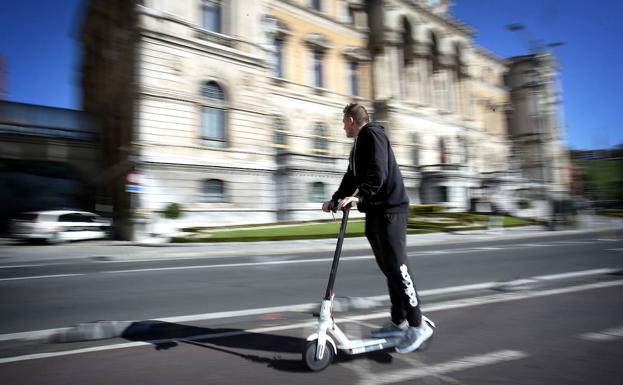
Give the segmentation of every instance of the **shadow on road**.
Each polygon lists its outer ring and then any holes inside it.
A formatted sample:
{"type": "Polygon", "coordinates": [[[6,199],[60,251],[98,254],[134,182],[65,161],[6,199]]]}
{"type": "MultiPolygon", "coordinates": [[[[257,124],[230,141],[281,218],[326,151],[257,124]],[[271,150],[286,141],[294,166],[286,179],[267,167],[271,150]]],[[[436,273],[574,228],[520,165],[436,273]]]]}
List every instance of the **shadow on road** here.
{"type": "MultiPolygon", "coordinates": [[[[306,343],[305,339],[295,337],[272,334],[248,332],[242,329],[216,328],[205,328],[165,322],[148,320],[150,321],[133,322],[124,332],[121,336],[130,341],[139,341],[153,344],[156,350],[164,350],[177,347],[179,343],[183,343],[201,347],[228,354],[253,362],[266,365],[277,370],[292,372],[299,372],[308,371],[302,360],[301,355],[306,343]],[[283,357],[279,354],[297,354],[297,359],[283,357]],[[245,352],[248,350],[258,351],[256,354],[245,352]]],[[[351,361],[355,359],[370,359],[380,363],[391,363],[393,357],[386,352],[374,352],[354,357],[339,353],[335,363],[351,361]]]]}

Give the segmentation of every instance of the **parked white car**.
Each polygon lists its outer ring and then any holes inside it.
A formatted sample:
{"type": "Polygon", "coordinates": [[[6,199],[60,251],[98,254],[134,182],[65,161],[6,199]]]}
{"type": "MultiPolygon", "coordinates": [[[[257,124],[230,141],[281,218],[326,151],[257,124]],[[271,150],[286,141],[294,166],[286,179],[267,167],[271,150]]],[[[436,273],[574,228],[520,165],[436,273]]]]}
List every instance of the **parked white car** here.
{"type": "Polygon", "coordinates": [[[20,214],[12,220],[11,227],[11,233],[14,238],[26,240],[42,240],[52,243],[58,243],[68,241],[105,238],[109,237],[111,226],[110,221],[93,213],[80,211],[60,210],[45,211],[27,212],[20,214]]]}

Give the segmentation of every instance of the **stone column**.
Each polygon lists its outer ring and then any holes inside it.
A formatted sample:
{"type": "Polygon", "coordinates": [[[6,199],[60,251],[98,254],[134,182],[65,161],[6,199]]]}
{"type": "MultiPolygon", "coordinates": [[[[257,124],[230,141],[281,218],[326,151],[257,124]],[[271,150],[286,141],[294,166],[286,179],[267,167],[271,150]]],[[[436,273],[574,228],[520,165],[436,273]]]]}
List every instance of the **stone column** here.
{"type": "Polygon", "coordinates": [[[372,71],[374,91],[372,97],[374,100],[383,100],[388,98],[390,93],[388,74],[389,69],[388,62],[387,53],[384,49],[382,52],[375,53],[372,60],[372,71]]]}
{"type": "Polygon", "coordinates": [[[415,90],[414,94],[416,103],[423,105],[431,105],[431,86],[430,55],[430,48],[427,44],[421,43],[416,43],[414,50],[415,56],[413,66],[416,72],[416,83],[414,89],[415,90]]]}
{"type": "Polygon", "coordinates": [[[453,76],[453,56],[446,54],[440,54],[440,73],[439,77],[442,89],[439,93],[441,99],[438,103],[438,107],[447,112],[452,112],[454,108],[453,76]]]}
{"type": "Polygon", "coordinates": [[[389,91],[389,96],[395,99],[401,99],[404,95],[402,91],[403,87],[401,80],[400,74],[402,71],[402,56],[399,48],[400,40],[400,36],[394,31],[386,31],[384,40],[386,56],[388,60],[387,64],[390,88],[389,91]]]}

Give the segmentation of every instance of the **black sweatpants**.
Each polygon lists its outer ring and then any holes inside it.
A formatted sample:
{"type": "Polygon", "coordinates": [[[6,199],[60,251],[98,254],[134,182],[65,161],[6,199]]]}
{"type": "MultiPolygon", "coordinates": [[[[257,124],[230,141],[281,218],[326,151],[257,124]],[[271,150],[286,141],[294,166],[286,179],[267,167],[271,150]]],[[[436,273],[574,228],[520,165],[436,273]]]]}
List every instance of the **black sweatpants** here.
{"type": "Polygon", "coordinates": [[[406,319],[411,326],[419,326],[421,322],[421,312],[419,304],[419,299],[409,266],[406,251],[406,234],[408,213],[384,213],[366,213],[365,228],[365,233],[374,253],[377,262],[387,281],[391,303],[391,318],[396,325],[406,319]]]}

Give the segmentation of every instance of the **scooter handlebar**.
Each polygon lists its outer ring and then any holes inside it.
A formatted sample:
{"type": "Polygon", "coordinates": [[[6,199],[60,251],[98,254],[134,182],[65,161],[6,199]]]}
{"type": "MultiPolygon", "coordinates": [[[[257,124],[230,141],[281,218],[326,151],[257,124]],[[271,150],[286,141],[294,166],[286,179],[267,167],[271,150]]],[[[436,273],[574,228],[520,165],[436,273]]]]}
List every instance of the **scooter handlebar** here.
{"type": "MultiPolygon", "coordinates": [[[[349,204],[342,208],[341,210],[344,211],[349,211],[351,209],[352,205],[352,203],[349,203],[349,204]]],[[[330,209],[333,213],[336,213],[338,209],[337,210],[337,205],[332,205],[330,209]]]]}

